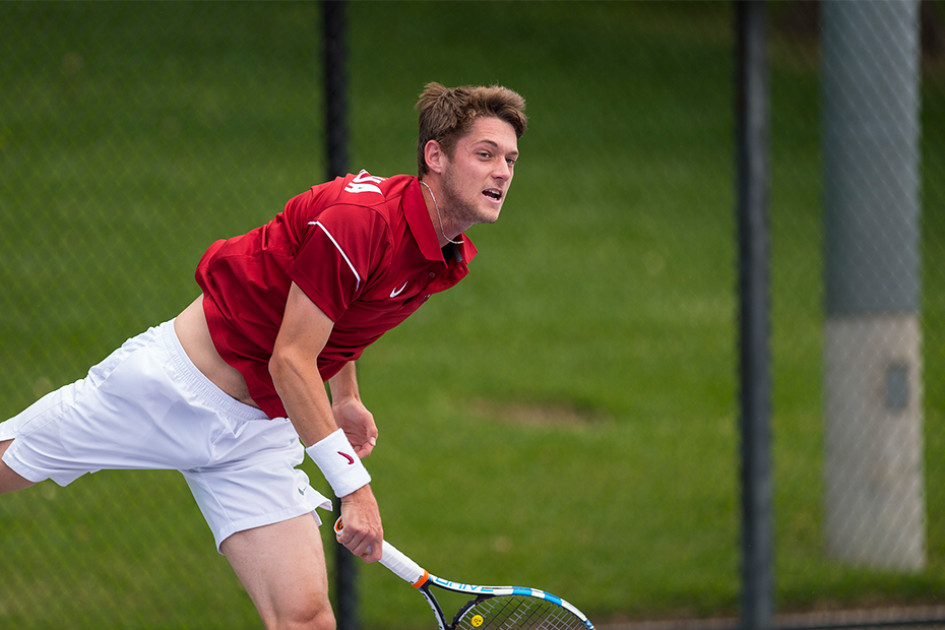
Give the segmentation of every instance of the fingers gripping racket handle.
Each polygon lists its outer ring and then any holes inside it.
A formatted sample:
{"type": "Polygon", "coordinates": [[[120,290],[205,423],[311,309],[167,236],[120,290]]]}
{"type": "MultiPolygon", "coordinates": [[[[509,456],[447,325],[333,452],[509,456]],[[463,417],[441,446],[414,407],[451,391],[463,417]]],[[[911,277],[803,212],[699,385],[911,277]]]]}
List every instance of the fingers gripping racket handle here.
{"type": "MultiPolygon", "coordinates": [[[[379,562],[396,575],[417,588],[423,585],[429,578],[429,573],[391,544],[383,540],[382,545],[382,556],[379,562]]],[[[342,519],[338,518],[334,526],[335,532],[340,533],[343,529],[342,519]]]]}

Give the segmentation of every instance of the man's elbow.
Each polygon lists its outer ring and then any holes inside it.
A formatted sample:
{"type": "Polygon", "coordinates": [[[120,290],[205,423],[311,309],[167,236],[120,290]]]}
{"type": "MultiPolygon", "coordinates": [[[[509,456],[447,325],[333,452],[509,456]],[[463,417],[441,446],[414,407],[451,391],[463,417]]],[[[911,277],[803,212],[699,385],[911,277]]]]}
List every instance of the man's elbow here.
{"type": "Polygon", "coordinates": [[[285,347],[281,347],[277,345],[274,349],[268,365],[269,373],[274,383],[278,383],[285,382],[293,378],[297,378],[304,372],[306,362],[297,352],[290,348],[285,347]]]}

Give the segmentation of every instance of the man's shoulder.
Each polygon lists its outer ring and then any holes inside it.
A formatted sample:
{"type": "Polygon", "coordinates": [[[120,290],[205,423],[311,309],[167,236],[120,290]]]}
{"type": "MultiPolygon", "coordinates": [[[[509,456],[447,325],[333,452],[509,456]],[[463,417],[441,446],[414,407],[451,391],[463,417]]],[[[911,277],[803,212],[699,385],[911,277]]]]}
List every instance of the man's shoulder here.
{"type": "Polygon", "coordinates": [[[375,176],[365,170],[361,170],[358,174],[350,174],[343,178],[339,178],[314,189],[316,193],[321,192],[327,193],[325,196],[335,203],[341,203],[371,207],[389,204],[400,199],[411,184],[418,185],[416,176],[404,175],[398,175],[390,177],[375,176]]]}
{"type": "Polygon", "coordinates": [[[419,190],[416,176],[400,175],[389,177],[380,177],[363,170],[356,174],[350,174],[313,187],[291,199],[286,205],[286,213],[293,223],[309,224],[320,217],[333,216],[337,218],[347,217],[348,221],[367,220],[371,222],[371,217],[382,218],[386,223],[396,222],[406,194],[412,185],[419,190]]]}
{"type": "Polygon", "coordinates": [[[363,170],[356,174],[350,174],[314,187],[292,200],[289,205],[308,215],[319,215],[330,209],[345,208],[347,212],[358,214],[357,209],[366,210],[366,214],[378,213],[389,219],[395,216],[404,204],[405,196],[412,186],[419,190],[419,185],[415,176],[403,175],[388,177],[375,176],[363,170]]]}

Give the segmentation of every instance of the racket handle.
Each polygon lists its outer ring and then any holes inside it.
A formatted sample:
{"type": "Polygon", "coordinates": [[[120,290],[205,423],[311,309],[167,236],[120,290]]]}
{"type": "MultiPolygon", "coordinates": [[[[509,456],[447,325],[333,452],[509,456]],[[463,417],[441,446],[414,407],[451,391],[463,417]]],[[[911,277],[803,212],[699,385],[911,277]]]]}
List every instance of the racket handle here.
{"type": "MultiPolygon", "coordinates": [[[[429,578],[429,573],[391,544],[386,541],[382,541],[382,555],[380,563],[400,578],[418,588],[424,584],[429,578]]],[[[344,529],[342,520],[339,516],[334,525],[335,533],[339,533],[344,529]]]]}
{"type": "Polygon", "coordinates": [[[429,579],[429,573],[395,547],[384,540],[382,543],[382,556],[380,560],[381,564],[383,565],[399,577],[417,588],[423,585],[429,579]]]}

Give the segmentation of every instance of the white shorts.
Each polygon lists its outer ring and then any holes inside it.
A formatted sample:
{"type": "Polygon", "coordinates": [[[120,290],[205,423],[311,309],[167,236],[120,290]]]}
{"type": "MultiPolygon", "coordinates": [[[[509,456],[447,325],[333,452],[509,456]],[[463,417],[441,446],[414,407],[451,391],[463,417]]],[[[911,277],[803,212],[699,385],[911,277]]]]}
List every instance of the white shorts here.
{"type": "Polygon", "coordinates": [[[121,347],[89,371],[88,376],[47,395],[16,416],[0,424],[0,441],[13,439],[2,460],[19,475],[35,483],[49,478],[63,487],[84,474],[106,469],[177,469],[183,474],[213,534],[218,547],[232,533],[311,513],[318,507],[330,510],[332,502],[311,487],[307,475],[297,467],[304,459],[304,449],[289,419],[269,419],[261,410],[238,402],[211,383],[188,359],[170,321],[126,341],[121,347]]]}

